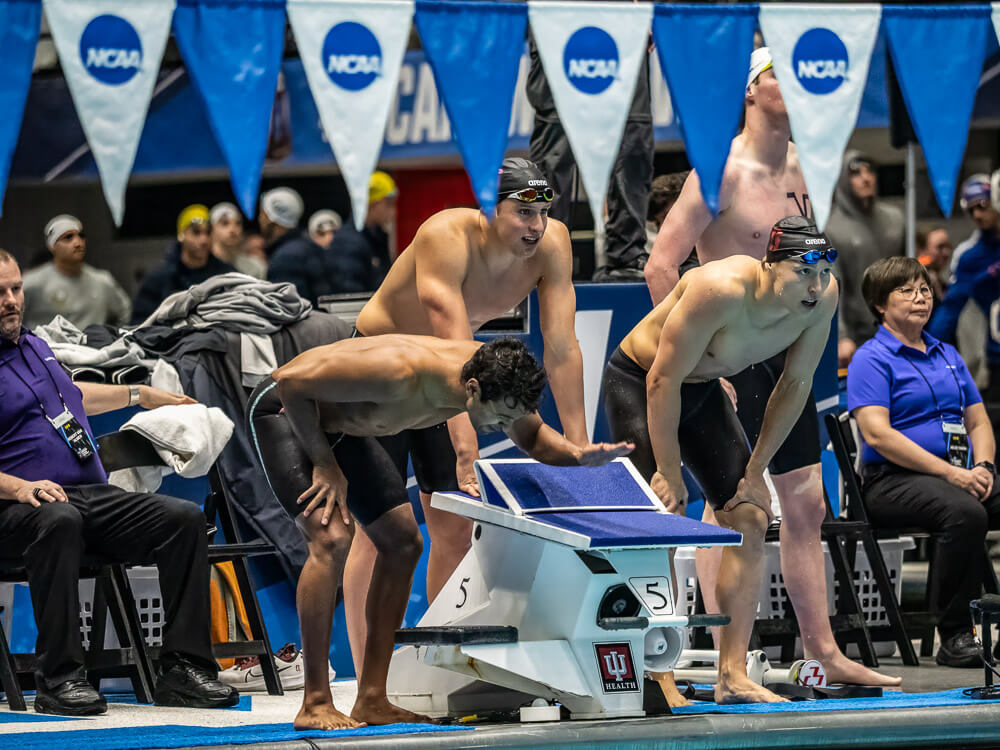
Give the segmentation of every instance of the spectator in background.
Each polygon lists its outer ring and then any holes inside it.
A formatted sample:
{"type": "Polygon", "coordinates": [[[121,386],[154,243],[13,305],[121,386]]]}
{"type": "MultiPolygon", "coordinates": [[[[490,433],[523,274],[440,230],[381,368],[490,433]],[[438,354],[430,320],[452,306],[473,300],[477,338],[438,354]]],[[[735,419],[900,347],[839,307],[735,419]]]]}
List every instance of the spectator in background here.
{"type": "Polygon", "coordinates": [[[343,224],[341,217],[337,212],[327,209],[323,209],[313,213],[308,222],[308,230],[310,239],[324,249],[328,249],[334,238],[336,232],[343,224]]]}
{"type": "Polygon", "coordinates": [[[900,209],[878,198],[875,164],[872,159],[856,150],[848,150],[844,156],[842,172],[836,189],[826,232],[840,253],[834,271],[840,285],[838,360],[840,367],[846,367],[857,348],[874,335],[876,327],[861,292],[861,279],[866,268],[881,258],[905,254],[905,237],[904,216],[900,209]]]}
{"type": "Polygon", "coordinates": [[[1000,324],[998,302],[1000,298],[1000,214],[991,204],[991,192],[989,175],[976,173],[962,184],[960,205],[969,215],[976,227],[974,233],[956,248],[953,258],[953,281],[927,328],[932,335],[948,343],[954,344],[961,313],[970,299],[979,307],[986,319],[986,357],[989,376],[988,386],[983,393],[984,400],[995,435],[1000,435],[1000,324]]]}
{"type": "Polygon", "coordinates": [[[207,207],[201,204],[193,204],[183,209],[177,220],[177,239],[169,244],[163,263],[148,274],[141,283],[135,299],[131,323],[136,326],[146,320],[168,296],[175,292],[185,290],[216,275],[235,271],[234,267],[213,256],[210,229],[210,215],[207,207]]]}
{"type": "Polygon", "coordinates": [[[329,252],[314,242],[297,226],[304,210],[303,198],[294,190],[287,187],[278,187],[263,194],[260,200],[259,222],[262,234],[268,244],[265,251],[269,259],[268,280],[274,282],[288,282],[295,286],[300,296],[317,306],[319,297],[334,293],[329,262],[329,252]]]}
{"type": "Polygon", "coordinates": [[[81,330],[92,324],[128,325],[132,309],[131,300],[109,272],[97,269],[84,262],[86,255],[86,239],[81,222],[77,218],[64,213],[50,220],[44,228],[45,240],[52,260],[25,273],[23,280],[27,312],[24,325],[31,328],[49,323],[56,315],[61,315],[81,330]]]}
{"type": "Polygon", "coordinates": [[[231,265],[238,271],[258,279],[265,279],[267,272],[266,262],[245,253],[243,239],[243,216],[234,204],[227,202],[220,202],[211,209],[210,215],[212,246],[212,254],[220,260],[231,265]]]}
{"type": "Polygon", "coordinates": [[[267,256],[266,249],[267,243],[263,236],[257,232],[244,233],[243,242],[243,253],[248,256],[255,258],[261,261],[266,267],[267,263],[267,256]]]}
{"type": "Polygon", "coordinates": [[[338,230],[329,248],[332,283],[337,293],[357,293],[374,291],[382,283],[392,262],[389,247],[389,234],[395,222],[398,191],[395,183],[391,176],[381,171],[377,171],[370,177],[367,212],[364,226],[360,232],[355,229],[353,222],[349,222],[338,230]]]}
{"type": "MultiPolygon", "coordinates": [[[[613,167],[606,197],[608,220],[606,227],[607,264],[594,272],[593,280],[601,282],[626,281],[644,281],[643,269],[649,255],[645,228],[650,185],[653,174],[653,154],[654,146],[649,79],[649,59],[647,53],[639,74],[617,157],[613,167]]],[[[577,174],[577,168],[533,39],[529,36],[530,67],[526,85],[527,98],[535,112],[534,127],[529,142],[529,157],[545,174],[556,195],[549,216],[573,227],[571,216],[574,184],[577,174]]]]}
{"type": "Polygon", "coordinates": [[[917,259],[928,271],[934,293],[935,306],[940,303],[950,282],[950,263],[952,256],[953,248],[946,229],[942,227],[936,227],[926,232],[917,232],[916,239],[917,259]]]}
{"type": "MultiPolygon", "coordinates": [[[[691,170],[680,172],[657,176],[651,184],[646,223],[647,241],[646,248],[647,254],[651,252],[660,229],[668,213],[678,199],[691,170]]],[[[680,277],[688,270],[699,265],[696,248],[692,247],[688,257],[679,268],[680,277]]]]}

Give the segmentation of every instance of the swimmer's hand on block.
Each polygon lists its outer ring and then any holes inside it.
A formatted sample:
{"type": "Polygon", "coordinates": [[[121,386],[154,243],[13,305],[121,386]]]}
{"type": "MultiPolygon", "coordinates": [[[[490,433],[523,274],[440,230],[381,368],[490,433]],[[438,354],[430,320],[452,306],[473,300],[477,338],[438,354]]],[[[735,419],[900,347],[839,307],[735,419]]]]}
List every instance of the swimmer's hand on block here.
{"type": "Polygon", "coordinates": [[[629,442],[603,443],[589,444],[580,448],[577,457],[577,461],[580,466],[597,467],[607,464],[619,457],[627,456],[634,450],[635,445],[629,442]]]}

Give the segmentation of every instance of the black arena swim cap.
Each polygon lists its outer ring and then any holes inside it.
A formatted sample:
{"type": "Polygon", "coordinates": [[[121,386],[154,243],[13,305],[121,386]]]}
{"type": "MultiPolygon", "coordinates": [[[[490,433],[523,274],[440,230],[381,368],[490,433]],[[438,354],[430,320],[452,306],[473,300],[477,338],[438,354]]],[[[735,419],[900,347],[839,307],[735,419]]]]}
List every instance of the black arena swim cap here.
{"type": "Polygon", "coordinates": [[[529,160],[518,157],[504,159],[499,172],[498,198],[502,200],[522,191],[532,189],[538,192],[539,196],[530,200],[552,201],[552,191],[545,176],[535,163],[529,160]],[[547,193],[548,197],[544,197],[542,193],[547,193]]]}
{"type": "Polygon", "coordinates": [[[820,231],[812,219],[800,216],[789,216],[780,220],[772,227],[767,248],[765,260],[769,262],[776,262],[789,259],[795,259],[812,265],[822,258],[830,262],[836,260],[837,252],[827,236],[820,231]]]}

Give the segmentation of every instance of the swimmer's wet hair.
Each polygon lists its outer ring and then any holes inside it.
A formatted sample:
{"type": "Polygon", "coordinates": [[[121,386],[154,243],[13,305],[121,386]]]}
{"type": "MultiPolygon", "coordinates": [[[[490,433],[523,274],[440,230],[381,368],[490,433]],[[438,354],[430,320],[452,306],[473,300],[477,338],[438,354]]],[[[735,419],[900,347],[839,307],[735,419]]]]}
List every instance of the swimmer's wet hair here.
{"type": "Polygon", "coordinates": [[[499,338],[483,345],[464,365],[461,374],[463,383],[474,377],[480,384],[482,402],[502,400],[509,407],[524,406],[529,412],[537,410],[547,379],[544,369],[526,346],[518,340],[511,338],[499,338]]]}
{"type": "Polygon", "coordinates": [[[11,254],[4,250],[5,249],[0,248],[0,263],[17,263],[16,259],[11,254]]]}

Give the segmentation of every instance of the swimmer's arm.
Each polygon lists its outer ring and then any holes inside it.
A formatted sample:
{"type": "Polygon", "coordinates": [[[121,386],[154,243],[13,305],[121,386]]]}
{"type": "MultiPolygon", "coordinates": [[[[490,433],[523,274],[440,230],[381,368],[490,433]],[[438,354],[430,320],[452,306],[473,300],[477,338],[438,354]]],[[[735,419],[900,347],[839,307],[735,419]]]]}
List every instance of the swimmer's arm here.
{"type": "MultiPolygon", "coordinates": [[[[699,178],[693,169],[685,181],[679,198],[671,208],[661,226],[644,269],[644,274],[654,306],[662,301],[676,285],[679,279],[679,269],[713,218],[701,195],[699,178]]],[[[729,193],[724,182],[720,195],[720,211],[723,204],[723,193],[729,193]]]]}
{"type": "MultiPolygon", "coordinates": [[[[473,340],[473,334],[462,289],[468,270],[468,240],[438,217],[426,222],[417,233],[411,251],[415,252],[415,273],[417,296],[428,318],[434,335],[440,338],[459,340],[473,340]]],[[[468,482],[474,479],[472,463],[478,456],[478,440],[468,415],[464,412],[446,421],[458,464],[462,489],[468,491],[468,482]]]]}
{"type": "Polygon", "coordinates": [[[572,255],[568,230],[561,222],[550,221],[545,236],[552,234],[557,244],[555,250],[548,255],[546,271],[538,283],[540,326],[544,342],[544,362],[564,432],[567,438],[577,445],[586,445],[589,441],[586,425],[583,392],[583,359],[575,331],[576,298],[572,280],[572,255]]]}
{"type": "Polygon", "coordinates": [[[540,463],[561,466],[579,465],[582,449],[543,422],[536,411],[513,422],[505,431],[516,446],[540,463]]]}
{"type": "Polygon", "coordinates": [[[837,297],[835,285],[831,285],[821,304],[825,307],[819,320],[803,332],[788,350],[784,369],[769,398],[766,406],[760,434],[751,454],[746,470],[747,474],[761,475],[785,440],[800,416],[812,387],[813,378],[825,348],[829,334],[831,321],[836,311],[837,297]]]}
{"type": "Polygon", "coordinates": [[[655,358],[646,378],[647,390],[647,418],[651,444],[658,471],[676,491],[683,486],[678,435],[681,407],[681,386],[703,357],[714,335],[726,325],[730,316],[743,301],[742,292],[733,295],[700,277],[688,286],[667,318],[662,329],[655,358]]]}

